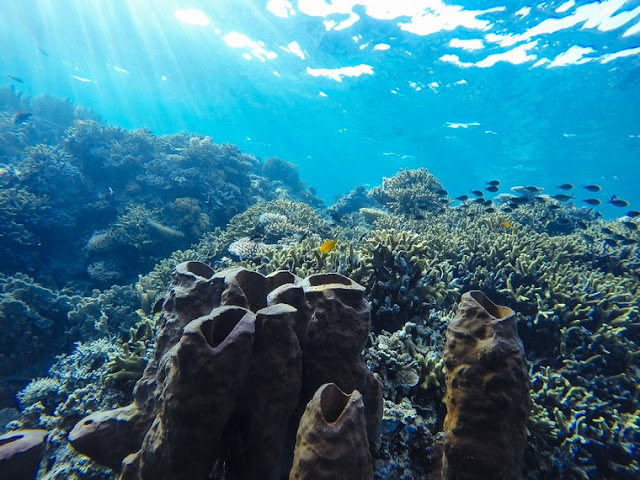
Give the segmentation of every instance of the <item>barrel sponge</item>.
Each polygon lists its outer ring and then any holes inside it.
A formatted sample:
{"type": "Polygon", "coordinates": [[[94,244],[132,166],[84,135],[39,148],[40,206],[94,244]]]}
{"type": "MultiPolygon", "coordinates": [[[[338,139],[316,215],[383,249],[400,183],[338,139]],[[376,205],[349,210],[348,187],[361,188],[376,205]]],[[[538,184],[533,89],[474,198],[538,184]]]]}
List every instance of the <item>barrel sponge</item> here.
{"type": "Polygon", "coordinates": [[[320,387],[309,402],[301,419],[297,434],[294,461],[289,477],[290,480],[326,480],[340,478],[359,480],[373,479],[373,474],[366,428],[365,412],[363,398],[356,389],[348,395],[331,382],[320,387]]]}
{"type": "Polygon", "coordinates": [[[494,305],[481,291],[470,291],[463,295],[455,317],[450,323],[447,330],[444,358],[446,369],[446,399],[447,413],[444,423],[445,434],[442,467],[442,478],[447,479],[522,479],[522,462],[527,436],[526,424],[530,406],[530,386],[523,346],[516,329],[515,314],[510,308],[494,305]]]}

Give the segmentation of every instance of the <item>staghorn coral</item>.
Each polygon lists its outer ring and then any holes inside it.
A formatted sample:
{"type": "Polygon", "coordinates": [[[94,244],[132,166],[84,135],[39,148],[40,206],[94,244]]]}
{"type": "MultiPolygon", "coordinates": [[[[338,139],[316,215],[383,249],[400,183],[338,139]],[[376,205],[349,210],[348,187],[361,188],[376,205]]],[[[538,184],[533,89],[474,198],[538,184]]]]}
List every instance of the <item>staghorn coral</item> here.
{"type": "Polygon", "coordinates": [[[619,478],[634,478],[639,466],[635,458],[638,438],[635,432],[640,419],[638,410],[628,393],[617,388],[607,395],[603,385],[595,386],[579,375],[555,372],[549,367],[542,367],[532,375],[532,396],[534,403],[534,414],[528,423],[531,434],[527,463],[540,465],[540,470],[550,475],[558,475],[565,470],[573,478],[590,478],[595,475],[619,478]],[[625,396],[624,403],[620,404],[620,398],[625,396]]]}
{"type": "Polygon", "coordinates": [[[372,313],[374,330],[386,329],[393,332],[406,322],[427,314],[430,308],[442,302],[449,288],[455,293],[456,286],[447,287],[453,279],[452,266],[439,260],[431,245],[420,235],[408,231],[386,230],[375,230],[368,236],[359,251],[361,261],[360,266],[352,275],[366,286],[372,300],[372,313]]]}
{"type": "Polygon", "coordinates": [[[287,270],[301,277],[318,273],[337,272],[345,276],[353,272],[359,261],[352,242],[338,243],[334,249],[325,255],[319,250],[322,240],[316,236],[311,236],[298,243],[290,244],[278,249],[267,250],[259,261],[240,263],[249,268],[253,268],[262,273],[267,274],[280,270],[287,270]]]}

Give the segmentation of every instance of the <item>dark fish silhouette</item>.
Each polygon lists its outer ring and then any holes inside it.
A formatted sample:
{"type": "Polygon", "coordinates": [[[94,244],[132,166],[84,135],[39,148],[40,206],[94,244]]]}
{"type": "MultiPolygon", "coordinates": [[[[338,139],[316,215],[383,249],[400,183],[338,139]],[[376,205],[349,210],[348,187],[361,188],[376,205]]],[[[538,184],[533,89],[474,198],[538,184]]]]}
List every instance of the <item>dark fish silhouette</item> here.
{"type": "Polygon", "coordinates": [[[19,112],[15,114],[14,119],[14,125],[18,125],[24,123],[30,118],[34,115],[33,114],[29,112],[19,112]]]}
{"type": "Polygon", "coordinates": [[[468,200],[470,198],[466,195],[460,195],[462,196],[455,197],[455,199],[463,202],[464,201],[468,200]]]}
{"type": "Polygon", "coordinates": [[[12,80],[18,83],[24,83],[23,79],[20,78],[16,76],[7,74],[6,76],[12,80]]]}
{"type": "Polygon", "coordinates": [[[556,194],[551,197],[559,201],[564,202],[574,198],[574,196],[572,195],[560,194],[556,194]]]}
{"type": "Polygon", "coordinates": [[[616,233],[612,231],[612,230],[606,227],[602,227],[601,230],[601,232],[606,234],[608,235],[612,235],[616,233]]]}
{"type": "Polygon", "coordinates": [[[587,222],[581,220],[577,220],[576,223],[578,227],[584,230],[585,230],[589,227],[588,226],[587,222]]]}
{"type": "Polygon", "coordinates": [[[43,55],[47,57],[51,56],[49,54],[49,53],[42,49],[43,48],[37,47],[38,51],[43,55]]]}
{"type": "Polygon", "coordinates": [[[584,234],[581,234],[584,240],[588,243],[593,243],[594,241],[594,237],[590,235],[586,234],[582,233],[584,234]]]}
{"type": "Polygon", "coordinates": [[[484,212],[488,213],[491,213],[495,212],[495,208],[491,207],[487,208],[486,209],[485,207],[484,212]]]}
{"type": "Polygon", "coordinates": [[[617,195],[613,195],[609,201],[607,202],[617,207],[627,207],[629,206],[629,202],[625,200],[621,199],[619,199],[617,195]]]}
{"type": "Polygon", "coordinates": [[[536,194],[534,193],[539,193],[543,191],[543,188],[535,186],[525,186],[524,188],[530,192],[536,194]]]}
{"type": "Polygon", "coordinates": [[[617,246],[617,244],[616,240],[610,238],[606,238],[603,243],[609,246],[613,247],[617,246]]]}
{"type": "Polygon", "coordinates": [[[570,190],[574,188],[574,185],[570,183],[565,183],[567,184],[558,185],[557,188],[564,190],[570,190]]]}
{"type": "Polygon", "coordinates": [[[474,203],[483,205],[485,202],[484,198],[480,197],[475,199],[474,198],[473,203],[474,203]]]}
{"type": "Polygon", "coordinates": [[[447,196],[448,194],[448,192],[443,188],[439,188],[435,193],[440,196],[447,196]]]}
{"type": "Polygon", "coordinates": [[[627,214],[626,215],[631,218],[634,218],[640,216],[640,211],[632,211],[634,210],[627,212],[627,214]]]}
{"type": "Polygon", "coordinates": [[[482,197],[484,195],[482,191],[478,190],[472,190],[471,193],[477,197],[482,197]]]}
{"type": "Polygon", "coordinates": [[[590,198],[592,199],[586,199],[582,201],[593,206],[601,205],[602,202],[598,199],[590,198]]]}
{"type": "Polygon", "coordinates": [[[164,304],[164,300],[163,298],[159,298],[155,303],[152,310],[152,313],[158,313],[162,310],[163,302],[164,304]]]}
{"type": "Polygon", "coordinates": [[[491,186],[486,187],[485,190],[486,190],[493,193],[497,192],[500,189],[496,186],[491,185],[491,186]]]}
{"type": "Polygon", "coordinates": [[[601,187],[599,185],[593,184],[589,184],[591,185],[583,185],[583,188],[587,189],[588,191],[595,192],[601,191],[601,187]]]}
{"type": "Polygon", "coordinates": [[[500,181],[498,180],[493,180],[485,183],[488,185],[491,186],[496,186],[500,185],[500,181]]]}
{"type": "Polygon", "coordinates": [[[628,221],[623,221],[622,223],[625,227],[629,229],[629,230],[636,231],[638,230],[638,224],[628,221]]]}
{"type": "Polygon", "coordinates": [[[492,200],[488,199],[484,201],[484,205],[486,206],[489,206],[493,204],[492,200]]]}
{"type": "Polygon", "coordinates": [[[620,242],[621,244],[626,246],[631,245],[638,243],[638,240],[631,238],[625,238],[624,240],[620,242]]]}
{"type": "Polygon", "coordinates": [[[550,204],[548,208],[552,210],[557,210],[563,208],[560,205],[556,204],[550,204]]]}
{"type": "Polygon", "coordinates": [[[530,198],[526,197],[515,197],[510,200],[510,204],[511,203],[518,205],[522,205],[530,202],[531,200],[530,198]]]}

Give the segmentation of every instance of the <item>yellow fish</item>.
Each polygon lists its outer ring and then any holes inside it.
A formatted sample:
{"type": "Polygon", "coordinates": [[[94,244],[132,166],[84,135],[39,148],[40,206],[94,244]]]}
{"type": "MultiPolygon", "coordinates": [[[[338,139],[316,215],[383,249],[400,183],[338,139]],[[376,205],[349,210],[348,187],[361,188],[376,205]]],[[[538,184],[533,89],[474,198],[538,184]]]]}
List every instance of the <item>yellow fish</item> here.
{"type": "Polygon", "coordinates": [[[334,250],[337,243],[335,240],[327,240],[319,247],[320,251],[324,254],[326,254],[334,250]]]}
{"type": "Polygon", "coordinates": [[[501,227],[505,228],[509,228],[511,227],[511,223],[507,221],[502,221],[500,224],[501,227]]]}

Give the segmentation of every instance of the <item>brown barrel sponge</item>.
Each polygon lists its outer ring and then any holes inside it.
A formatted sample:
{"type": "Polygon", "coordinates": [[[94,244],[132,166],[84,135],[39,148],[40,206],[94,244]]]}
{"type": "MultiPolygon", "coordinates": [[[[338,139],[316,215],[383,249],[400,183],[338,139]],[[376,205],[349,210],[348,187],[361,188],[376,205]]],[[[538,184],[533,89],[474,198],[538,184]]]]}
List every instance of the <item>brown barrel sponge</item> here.
{"type": "Polygon", "coordinates": [[[367,480],[373,478],[362,395],[355,389],[349,396],[331,382],[320,387],[307,405],[298,429],[293,466],[289,476],[289,480],[329,480],[338,479],[367,480]]]}
{"type": "Polygon", "coordinates": [[[515,480],[522,477],[522,461],[527,437],[526,423],[530,407],[529,382],[523,345],[517,333],[514,311],[509,308],[495,305],[481,291],[470,291],[463,295],[455,317],[450,323],[447,330],[444,358],[446,369],[446,399],[447,413],[444,423],[445,432],[442,467],[442,478],[447,479],[504,479],[515,480]]]}

